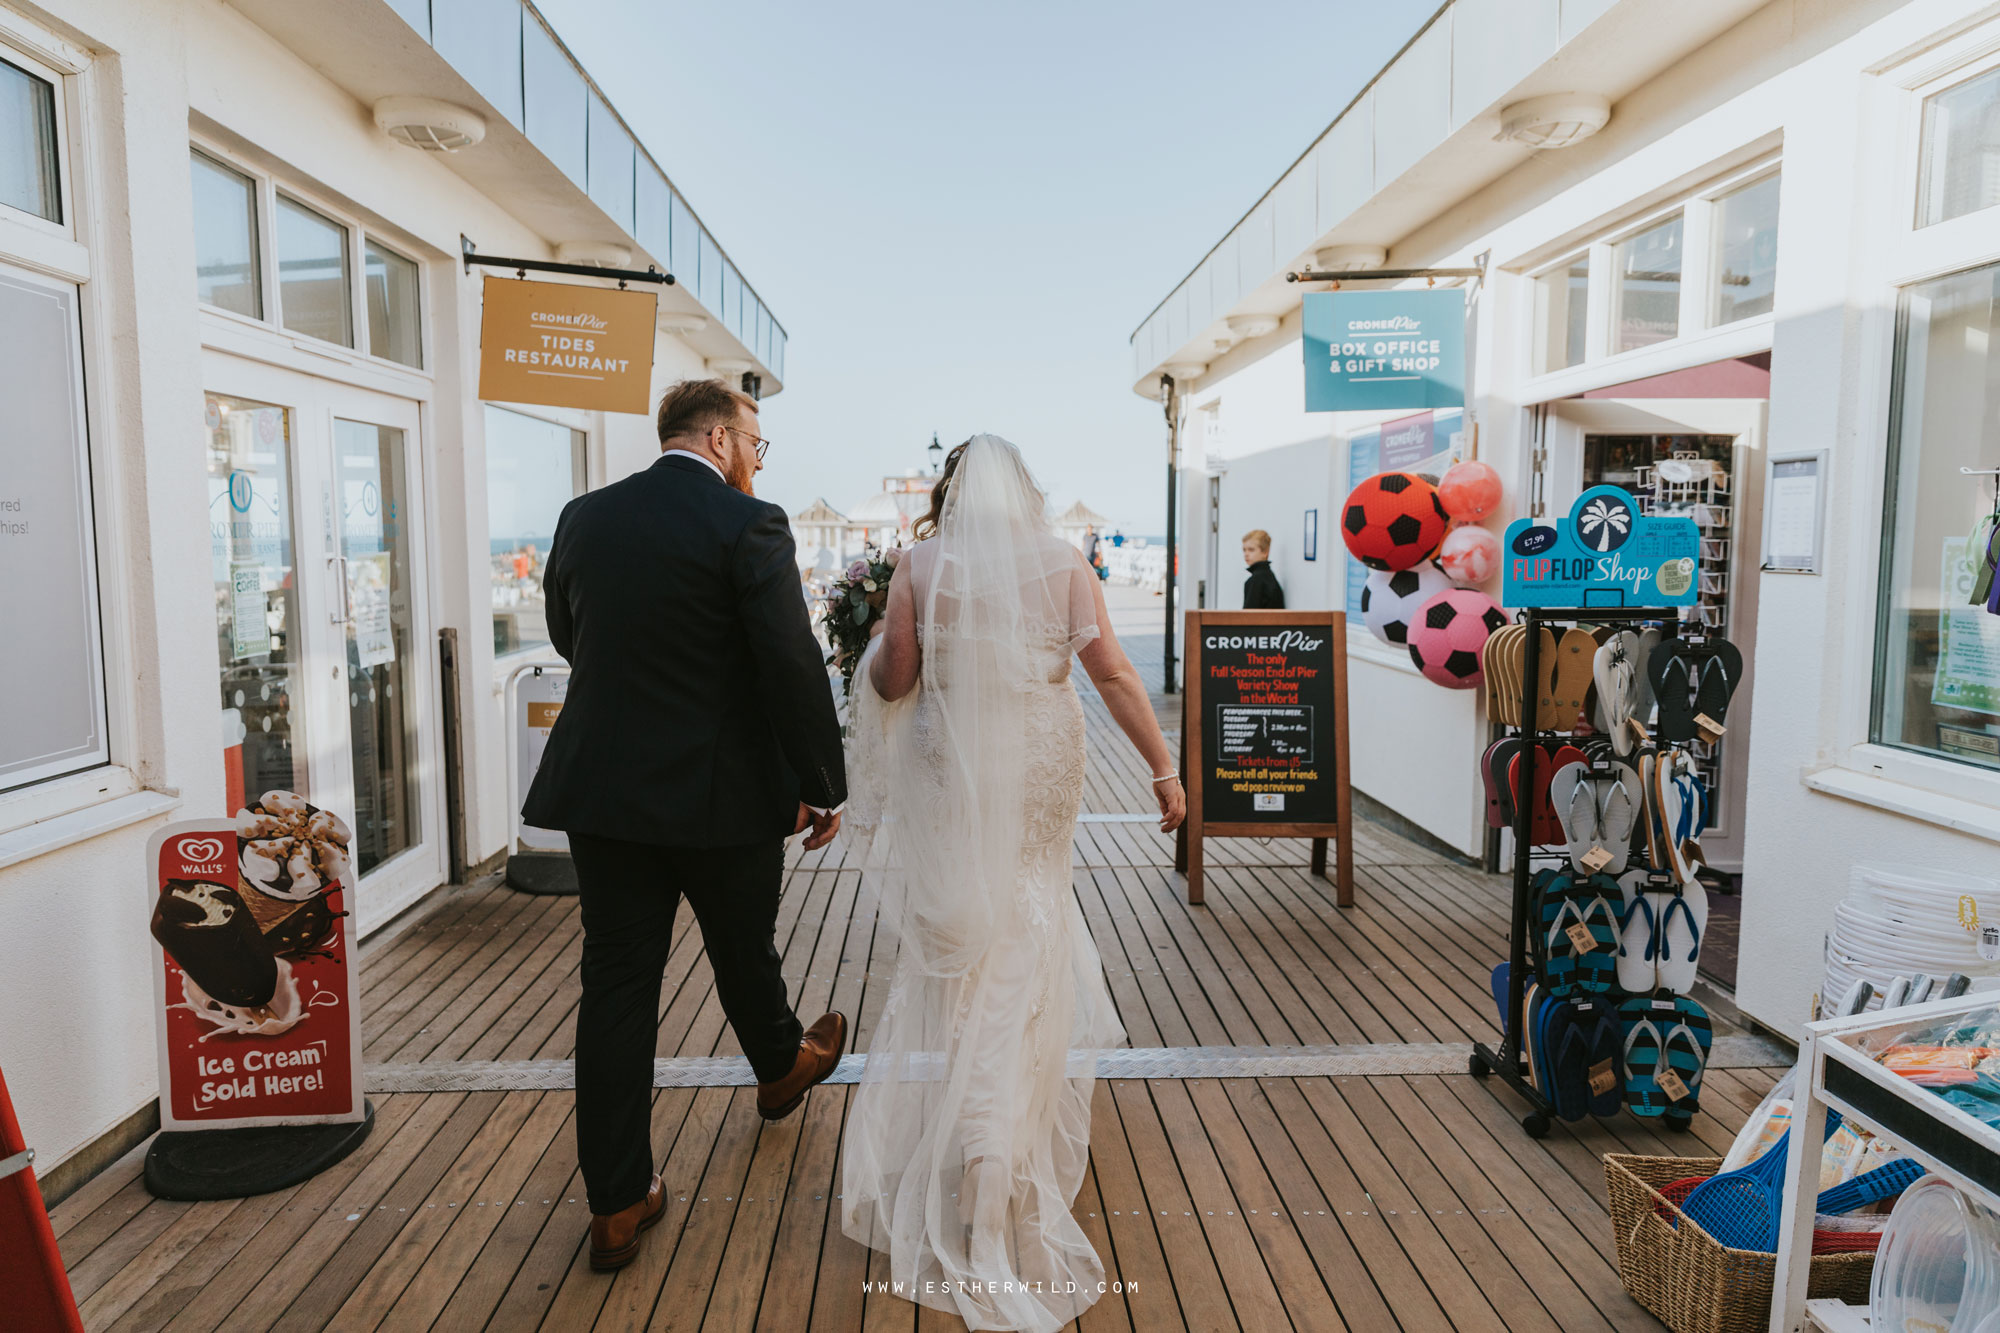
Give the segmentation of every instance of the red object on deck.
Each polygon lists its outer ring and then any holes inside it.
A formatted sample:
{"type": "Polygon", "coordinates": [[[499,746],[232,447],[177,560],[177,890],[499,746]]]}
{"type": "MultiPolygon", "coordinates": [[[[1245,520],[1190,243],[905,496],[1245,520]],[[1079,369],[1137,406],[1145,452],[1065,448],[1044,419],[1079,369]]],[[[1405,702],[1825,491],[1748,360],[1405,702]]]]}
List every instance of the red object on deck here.
{"type": "MultiPolygon", "coordinates": [[[[4,1304],[7,1327],[27,1333],[81,1333],[83,1327],[32,1167],[25,1167],[0,1178],[0,1304],[4,1304]]],[[[0,1076],[0,1163],[24,1151],[26,1146],[6,1088],[4,1076],[0,1076]]]]}

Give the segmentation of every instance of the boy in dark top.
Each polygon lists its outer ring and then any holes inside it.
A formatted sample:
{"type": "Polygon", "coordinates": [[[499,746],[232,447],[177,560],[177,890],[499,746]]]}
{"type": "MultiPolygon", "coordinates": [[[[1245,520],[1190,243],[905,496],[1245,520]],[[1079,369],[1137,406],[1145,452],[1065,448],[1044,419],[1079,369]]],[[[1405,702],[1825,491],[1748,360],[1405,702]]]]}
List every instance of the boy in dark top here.
{"type": "Polygon", "coordinates": [[[1245,609],[1283,609],[1285,605],[1283,589],[1269,565],[1270,535],[1262,529],[1253,529],[1242,537],[1242,551],[1248,569],[1243,604],[1245,609]]]}

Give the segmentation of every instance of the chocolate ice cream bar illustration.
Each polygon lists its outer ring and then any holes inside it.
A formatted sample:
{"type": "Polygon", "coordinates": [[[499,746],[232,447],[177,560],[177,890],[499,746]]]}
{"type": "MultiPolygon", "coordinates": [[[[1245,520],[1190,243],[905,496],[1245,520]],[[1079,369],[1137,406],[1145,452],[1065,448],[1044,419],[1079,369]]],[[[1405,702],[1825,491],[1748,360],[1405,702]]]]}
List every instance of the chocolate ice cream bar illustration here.
{"type": "Polygon", "coordinates": [[[264,793],[257,802],[236,813],[241,874],[248,886],[269,897],[292,902],[304,902],[336,883],[353,886],[348,847],[351,834],[347,825],[332,813],[315,807],[294,793],[276,790],[264,793]]]}
{"type": "Polygon", "coordinates": [[[276,957],[237,890],[207,881],[170,879],[157,900],[149,929],[168,955],[207,995],[232,1005],[259,1006],[270,1004],[278,984],[276,957]]]}

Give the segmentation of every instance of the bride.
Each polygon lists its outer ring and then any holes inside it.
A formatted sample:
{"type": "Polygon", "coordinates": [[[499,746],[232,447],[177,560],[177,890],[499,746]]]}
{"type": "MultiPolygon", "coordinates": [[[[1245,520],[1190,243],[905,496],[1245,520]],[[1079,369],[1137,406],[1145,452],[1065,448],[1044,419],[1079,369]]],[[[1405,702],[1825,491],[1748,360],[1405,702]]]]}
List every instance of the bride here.
{"type": "Polygon", "coordinates": [[[962,1317],[972,1329],[1058,1329],[1103,1293],[1105,1267],[1070,1211],[1086,1165],[1096,1055],[1126,1039],[1071,883],[1071,846],[1085,772],[1085,718],[1069,673],[1075,656],[1154,775],[1163,831],[1180,825],[1186,801],[1145,689],[1111,632],[1100,583],[1077,550],[1051,532],[1043,494],[1012,443],[981,434],[952,450],[890,588],[885,617],[856,671],[848,821],[897,949],[889,994],[877,1023],[842,1145],[842,1231],[886,1253],[901,1294],[962,1317]]]}

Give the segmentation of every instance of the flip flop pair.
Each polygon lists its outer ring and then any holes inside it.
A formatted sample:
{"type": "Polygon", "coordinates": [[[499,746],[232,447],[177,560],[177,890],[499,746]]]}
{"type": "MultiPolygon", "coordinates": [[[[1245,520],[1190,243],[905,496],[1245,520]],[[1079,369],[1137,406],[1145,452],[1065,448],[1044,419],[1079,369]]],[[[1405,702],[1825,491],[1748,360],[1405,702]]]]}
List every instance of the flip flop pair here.
{"type": "Polygon", "coordinates": [[[1607,876],[1574,876],[1566,872],[1545,870],[1537,876],[1531,919],[1537,924],[1534,946],[1538,974],[1547,994],[1557,998],[1607,993],[1616,987],[1619,912],[1612,904],[1618,900],[1617,882],[1607,876]]]}
{"type": "Polygon", "coordinates": [[[1644,1118],[1663,1117],[1674,1127],[1686,1127],[1699,1107],[1699,1094],[1712,1044],[1712,1023],[1700,1004],[1689,997],[1639,997],[1626,1000],[1618,1008],[1624,1034],[1625,1104],[1633,1114],[1644,1118]]]}
{"type": "Polygon", "coordinates": [[[1610,763],[1608,773],[1594,772],[1590,761],[1572,761],[1550,774],[1549,802],[1559,823],[1573,866],[1581,873],[1592,873],[1583,863],[1595,847],[1604,849],[1611,859],[1595,870],[1615,877],[1626,869],[1633,834],[1644,798],[1635,773],[1623,763],[1610,763]]]}
{"type": "Polygon", "coordinates": [[[1537,729],[1565,733],[1573,732],[1583,717],[1587,695],[1591,687],[1597,642],[1589,630],[1573,626],[1557,641],[1549,630],[1543,630],[1537,729]]]}
{"type": "Polygon", "coordinates": [[[1697,646],[1683,642],[1662,645],[1647,661],[1646,674],[1657,701],[1658,715],[1655,736],[1665,743],[1683,743],[1697,738],[1696,717],[1699,713],[1720,724],[1742,675],[1743,664],[1740,650],[1726,639],[1714,637],[1697,646]]]}
{"type": "Polygon", "coordinates": [[[1545,1025],[1545,1044],[1549,1099],[1559,1118],[1575,1123],[1589,1116],[1606,1117],[1615,1115],[1623,1104],[1624,1068],[1622,1054],[1622,1031],[1616,1008],[1609,1000],[1584,998],[1556,1004],[1545,1025]]]}
{"type": "Polygon", "coordinates": [[[1619,886],[1627,892],[1619,919],[1619,937],[1615,960],[1615,974],[1620,990],[1644,996],[1662,989],[1682,994],[1691,989],[1698,978],[1698,957],[1709,914],[1707,891],[1698,881],[1671,891],[1643,888],[1650,878],[1645,872],[1632,872],[1619,886]]]}

